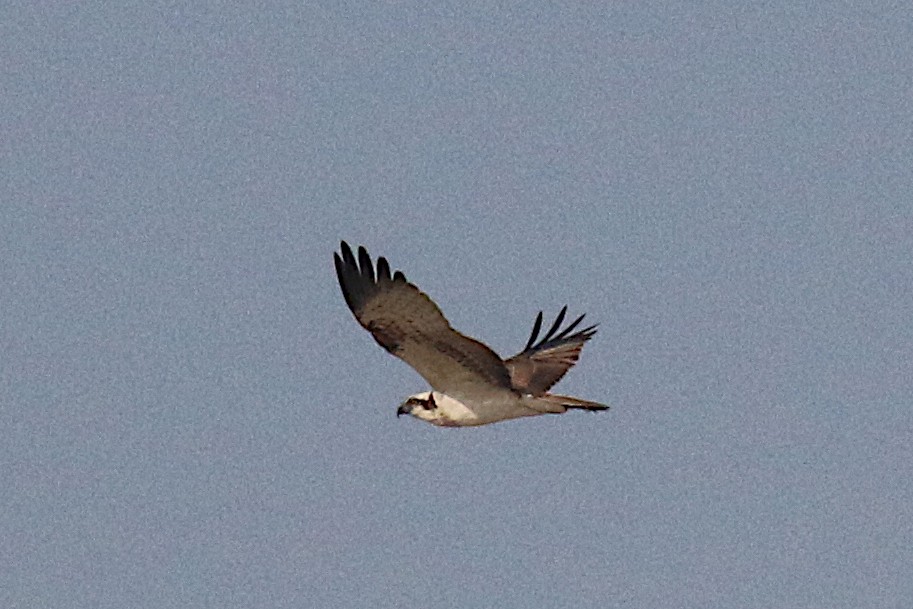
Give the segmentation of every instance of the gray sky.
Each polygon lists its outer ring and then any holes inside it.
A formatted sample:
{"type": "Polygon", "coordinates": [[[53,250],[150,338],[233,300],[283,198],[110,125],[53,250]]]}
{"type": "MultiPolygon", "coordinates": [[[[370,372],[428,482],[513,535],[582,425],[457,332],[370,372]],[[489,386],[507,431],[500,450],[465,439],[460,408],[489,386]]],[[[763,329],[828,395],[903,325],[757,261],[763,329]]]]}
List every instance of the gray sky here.
{"type": "Polygon", "coordinates": [[[898,4],[753,3],[555,5],[303,2],[260,4],[32,3],[3,8],[0,24],[0,202],[0,340],[0,607],[29,607],[486,607],[905,608],[913,606],[913,107],[913,11],[898,4]],[[440,429],[394,415],[400,400],[427,387],[410,367],[384,353],[354,321],[337,288],[331,257],[341,238],[385,256],[435,299],[454,325],[508,357],[522,347],[538,310],[553,316],[563,304],[602,325],[560,390],[613,405],[609,413],[530,418],[477,429],[440,429]]]}

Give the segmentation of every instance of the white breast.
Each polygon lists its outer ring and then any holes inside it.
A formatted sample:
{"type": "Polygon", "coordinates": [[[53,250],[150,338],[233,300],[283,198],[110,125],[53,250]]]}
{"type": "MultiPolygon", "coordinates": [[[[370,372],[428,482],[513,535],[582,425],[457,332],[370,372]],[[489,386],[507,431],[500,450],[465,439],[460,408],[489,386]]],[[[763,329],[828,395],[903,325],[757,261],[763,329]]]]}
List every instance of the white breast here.
{"type": "Polygon", "coordinates": [[[445,394],[433,392],[434,399],[437,406],[436,410],[439,417],[449,419],[454,425],[471,425],[479,423],[479,418],[477,414],[463,403],[445,394]]]}

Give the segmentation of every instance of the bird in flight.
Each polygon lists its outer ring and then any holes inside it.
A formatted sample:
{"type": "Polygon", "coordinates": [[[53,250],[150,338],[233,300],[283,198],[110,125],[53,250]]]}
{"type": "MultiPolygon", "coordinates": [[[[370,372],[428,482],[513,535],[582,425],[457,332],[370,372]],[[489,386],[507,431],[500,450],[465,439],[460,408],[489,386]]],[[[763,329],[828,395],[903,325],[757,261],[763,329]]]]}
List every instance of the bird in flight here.
{"type": "Polygon", "coordinates": [[[608,409],[604,404],[547,392],[576,363],[584,345],[596,332],[596,325],[574,331],[583,319],[584,314],[561,330],[567,307],[561,310],[548,332],[537,343],[543,320],[542,311],[537,316],[529,339],[522,352],[504,361],[488,346],[453,329],[437,305],[397,270],[393,274],[385,257],[377,258],[376,269],[364,247],[358,247],[357,258],[348,244],[341,241],[341,254],[334,252],[334,261],[338,279],[345,301],[357,320],[384,349],[406,362],[427,381],[432,389],[411,396],[398,407],[397,416],[407,414],[437,426],[477,426],[520,417],[563,413],[570,409],[600,411],[608,409]]]}

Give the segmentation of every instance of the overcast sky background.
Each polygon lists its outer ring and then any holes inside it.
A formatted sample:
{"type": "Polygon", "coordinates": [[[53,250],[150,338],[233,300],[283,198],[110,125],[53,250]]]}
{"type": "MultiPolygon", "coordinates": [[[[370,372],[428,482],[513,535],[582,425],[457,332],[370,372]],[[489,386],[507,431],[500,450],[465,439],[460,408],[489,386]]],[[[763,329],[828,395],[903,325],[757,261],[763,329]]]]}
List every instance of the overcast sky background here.
{"type": "Polygon", "coordinates": [[[571,4],[464,2],[172,3],[12,3],[0,12],[0,227],[0,605],[7,608],[478,607],[910,608],[913,603],[913,10],[902,3],[637,3],[571,4]],[[509,356],[522,348],[538,310],[554,315],[563,304],[602,325],[560,391],[612,404],[610,412],[524,419],[476,429],[441,429],[394,415],[402,398],[427,387],[417,373],[379,348],[345,308],[331,264],[340,238],[385,256],[438,302],[454,326],[509,356]]]}

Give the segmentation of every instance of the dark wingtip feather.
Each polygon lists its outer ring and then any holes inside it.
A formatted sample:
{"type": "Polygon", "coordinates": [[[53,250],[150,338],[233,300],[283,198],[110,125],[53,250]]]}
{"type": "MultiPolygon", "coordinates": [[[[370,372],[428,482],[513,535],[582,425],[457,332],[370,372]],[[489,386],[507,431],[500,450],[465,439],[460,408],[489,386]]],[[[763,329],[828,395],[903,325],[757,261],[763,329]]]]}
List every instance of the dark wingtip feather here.
{"type": "Polygon", "coordinates": [[[382,256],[378,258],[376,271],[377,273],[377,282],[386,281],[390,281],[391,279],[390,269],[388,261],[382,256]]]}
{"type": "Polygon", "coordinates": [[[357,264],[352,250],[348,244],[344,240],[341,243],[341,248],[342,258],[344,262],[346,267],[355,267],[357,270],[357,264]]]}
{"type": "MultiPolygon", "coordinates": [[[[344,264],[338,253],[334,252],[334,264],[337,276],[338,282],[343,293],[344,298],[351,309],[351,300],[347,290],[344,278],[344,264]]],[[[342,245],[345,245],[344,241],[342,245]]]]}
{"type": "Polygon", "coordinates": [[[373,284],[375,281],[373,265],[371,259],[364,246],[360,246],[358,250],[358,257],[361,275],[367,281],[373,284]]]}
{"type": "Polygon", "coordinates": [[[541,311],[537,317],[536,324],[524,351],[536,350],[544,348],[548,345],[565,341],[572,341],[578,338],[584,341],[588,341],[596,332],[597,324],[592,325],[579,330],[572,334],[573,331],[578,327],[585,317],[585,314],[581,315],[572,322],[558,334],[556,334],[560,327],[566,314],[567,307],[565,306],[559,313],[551,327],[537,343],[538,335],[542,319],[541,311]]]}
{"type": "Polygon", "coordinates": [[[523,351],[529,350],[536,340],[538,336],[541,326],[543,319],[543,313],[541,310],[537,315],[534,324],[533,328],[528,341],[523,351]]]}
{"type": "Polygon", "coordinates": [[[345,242],[342,242],[342,256],[334,252],[334,264],[336,271],[339,284],[345,300],[350,309],[355,312],[358,306],[360,287],[357,281],[353,281],[353,275],[357,276],[358,272],[351,250],[345,242]]]}
{"type": "Polygon", "coordinates": [[[597,332],[598,324],[593,325],[579,331],[575,336],[578,335],[582,337],[584,341],[587,341],[593,337],[597,332]]]}
{"type": "Polygon", "coordinates": [[[358,247],[357,259],[348,243],[342,239],[340,243],[340,253],[334,253],[334,262],[338,280],[346,302],[350,309],[357,315],[369,296],[376,288],[373,265],[369,256],[363,246],[358,247]]]}
{"type": "Polygon", "coordinates": [[[544,337],[542,342],[545,342],[551,339],[554,334],[558,329],[561,325],[563,321],[567,311],[567,304],[561,310],[555,320],[551,327],[544,337]]]}
{"type": "Polygon", "coordinates": [[[584,318],[586,314],[582,314],[575,320],[564,329],[561,333],[554,337],[556,341],[563,338],[566,336],[576,328],[584,318]]]}

